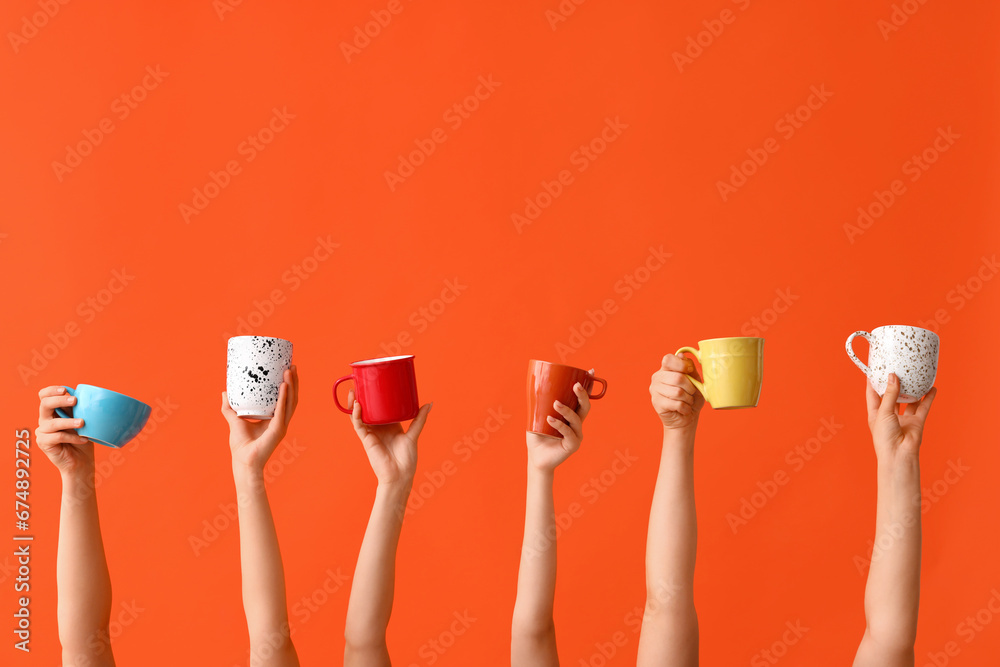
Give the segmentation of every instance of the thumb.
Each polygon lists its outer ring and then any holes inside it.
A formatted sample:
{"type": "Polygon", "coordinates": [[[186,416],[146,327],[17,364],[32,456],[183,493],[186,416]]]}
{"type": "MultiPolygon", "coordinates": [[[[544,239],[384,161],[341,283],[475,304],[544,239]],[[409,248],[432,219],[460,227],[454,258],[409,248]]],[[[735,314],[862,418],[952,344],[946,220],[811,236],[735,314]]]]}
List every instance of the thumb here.
{"type": "Polygon", "coordinates": [[[228,395],[226,391],[222,391],[222,401],[221,412],[231,426],[237,424],[239,420],[238,416],[231,406],[228,399],[228,395]]]}
{"type": "Polygon", "coordinates": [[[878,412],[879,417],[883,419],[890,419],[896,416],[897,409],[897,401],[900,391],[900,386],[898,378],[894,373],[890,373],[887,379],[887,385],[878,412]]]}
{"type": "Polygon", "coordinates": [[[429,413],[434,403],[429,403],[423,406],[422,406],[417,415],[411,423],[406,434],[414,440],[418,439],[427,419],[429,413]]]}

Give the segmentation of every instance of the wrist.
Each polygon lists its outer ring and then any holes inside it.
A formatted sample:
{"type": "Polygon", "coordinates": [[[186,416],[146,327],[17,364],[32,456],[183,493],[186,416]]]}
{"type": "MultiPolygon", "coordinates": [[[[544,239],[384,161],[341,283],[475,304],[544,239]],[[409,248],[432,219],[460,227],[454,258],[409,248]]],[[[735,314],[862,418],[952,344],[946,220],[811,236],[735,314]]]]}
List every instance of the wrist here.
{"type": "Polygon", "coordinates": [[[528,479],[530,484],[533,481],[551,484],[553,482],[555,469],[554,467],[541,467],[534,465],[529,462],[528,467],[528,479]]]}
{"type": "Polygon", "coordinates": [[[73,466],[72,469],[64,470],[60,469],[60,474],[64,485],[67,484],[75,484],[94,480],[96,476],[96,466],[94,461],[83,463],[79,463],[73,466]]]}
{"type": "Polygon", "coordinates": [[[664,448],[671,447],[693,448],[696,433],[697,421],[682,427],[670,427],[664,426],[663,433],[663,444],[664,448]]]}
{"type": "Polygon", "coordinates": [[[234,481],[239,485],[251,484],[256,485],[263,486],[265,481],[263,468],[259,468],[241,463],[233,460],[233,471],[234,481]]]}

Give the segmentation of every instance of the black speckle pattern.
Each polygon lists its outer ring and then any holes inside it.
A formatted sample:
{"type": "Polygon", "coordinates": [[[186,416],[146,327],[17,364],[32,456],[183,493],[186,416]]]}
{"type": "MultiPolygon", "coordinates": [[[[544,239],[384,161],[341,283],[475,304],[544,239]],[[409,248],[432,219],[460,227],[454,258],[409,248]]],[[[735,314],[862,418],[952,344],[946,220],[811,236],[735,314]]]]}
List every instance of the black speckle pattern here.
{"type": "Polygon", "coordinates": [[[899,403],[910,403],[919,401],[934,385],[939,353],[939,336],[928,330],[912,326],[890,325],[877,328],[871,332],[859,331],[848,337],[847,351],[852,360],[866,373],[872,386],[880,396],[884,394],[889,373],[895,373],[901,381],[899,403]],[[858,359],[851,346],[855,336],[865,337],[870,343],[867,367],[858,359]]]}
{"type": "Polygon", "coordinates": [[[227,361],[227,390],[230,405],[239,416],[266,419],[273,417],[284,371],[291,366],[293,346],[291,342],[283,339],[258,336],[237,336],[229,339],[227,361]]]}

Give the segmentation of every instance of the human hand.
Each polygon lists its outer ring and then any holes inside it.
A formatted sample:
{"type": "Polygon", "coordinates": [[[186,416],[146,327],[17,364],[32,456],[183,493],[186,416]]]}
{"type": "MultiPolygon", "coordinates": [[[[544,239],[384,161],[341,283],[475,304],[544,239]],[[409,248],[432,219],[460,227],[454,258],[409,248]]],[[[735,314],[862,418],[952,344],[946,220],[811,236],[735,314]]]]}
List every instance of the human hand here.
{"type": "Polygon", "coordinates": [[[94,446],[92,442],[77,434],[75,429],[82,427],[84,423],[82,419],[58,417],[54,408],[70,408],[76,404],[77,398],[68,394],[64,386],[49,386],[39,391],[40,404],[39,409],[39,423],[35,432],[36,442],[49,459],[64,476],[76,474],[94,474],[94,446]]]}
{"type": "Polygon", "coordinates": [[[298,380],[297,367],[293,365],[284,371],[283,380],[279,387],[279,393],[274,415],[270,420],[249,421],[239,417],[229,404],[227,393],[222,391],[222,412],[230,426],[230,437],[229,442],[233,458],[233,465],[252,473],[261,474],[269,458],[284,437],[298,402],[298,380]]]}
{"type": "Polygon", "coordinates": [[[688,374],[696,374],[694,363],[686,357],[669,354],[662,358],[660,369],[653,374],[650,386],[651,402],[665,429],[696,428],[699,415],[705,403],[704,397],[691,381],[688,374]]]}
{"type": "Polygon", "coordinates": [[[567,420],[566,422],[551,416],[547,417],[547,422],[564,437],[560,438],[530,432],[526,432],[529,465],[541,471],[551,472],[579,448],[583,438],[582,423],[591,409],[590,397],[578,381],[572,388],[580,403],[579,408],[575,411],[557,400],[553,404],[555,410],[567,420]]]}
{"type": "Polygon", "coordinates": [[[866,392],[868,420],[877,457],[880,461],[891,462],[899,455],[917,456],[926,419],[936,394],[936,387],[931,389],[919,402],[906,404],[903,413],[899,415],[897,402],[900,391],[900,384],[898,378],[894,373],[889,373],[885,394],[880,398],[875,389],[866,380],[866,392]]]}
{"type": "Polygon", "coordinates": [[[433,404],[426,404],[421,407],[416,417],[411,421],[408,430],[404,431],[401,422],[383,425],[368,425],[361,420],[361,404],[355,400],[353,388],[348,395],[347,405],[352,410],[351,419],[356,433],[364,447],[380,485],[411,484],[416,471],[417,455],[417,442],[433,404]]]}

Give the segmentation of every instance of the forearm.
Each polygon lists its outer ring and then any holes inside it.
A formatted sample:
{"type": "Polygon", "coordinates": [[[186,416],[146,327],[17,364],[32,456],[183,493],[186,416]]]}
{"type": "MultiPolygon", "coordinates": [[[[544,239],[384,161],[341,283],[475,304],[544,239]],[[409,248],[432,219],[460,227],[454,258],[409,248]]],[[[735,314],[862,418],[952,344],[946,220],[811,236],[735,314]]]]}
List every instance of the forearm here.
{"type": "Polygon", "coordinates": [[[63,651],[63,662],[68,666],[80,664],[101,665],[114,665],[108,632],[112,597],[110,577],[101,534],[95,486],[94,470],[90,468],[84,472],[63,475],[57,558],[58,607],[57,612],[59,636],[63,651]]]}
{"type": "Polygon", "coordinates": [[[535,628],[546,629],[551,625],[554,605],[557,559],[557,550],[553,492],[554,476],[552,471],[540,471],[528,465],[527,490],[524,532],[518,577],[517,593],[514,610],[514,622],[535,628]]]}
{"type": "Polygon", "coordinates": [[[558,665],[558,658],[553,617],[557,559],[557,550],[553,492],[553,471],[539,470],[529,465],[528,470],[524,535],[518,577],[517,592],[512,621],[511,663],[518,667],[558,665]]]}
{"type": "Polygon", "coordinates": [[[393,603],[396,555],[401,532],[404,513],[412,482],[407,481],[394,484],[378,485],[372,511],[359,554],[350,596],[345,627],[345,636],[348,653],[353,649],[379,649],[385,645],[385,638],[393,603]]]}
{"type": "Polygon", "coordinates": [[[877,521],[874,549],[866,588],[865,605],[868,633],[873,640],[887,648],[911,649],[915,640],[918,612],[921,547],[921,532],[919,462],[916,456],[902,455],[888,461],[878,461],[878,478],[877,521]]]}
{"type": "Polygon", "coordinates": [[[639,667],[662,665],[690,666],[698,664],[699,637],[697,617],[694,604],[693,589],[697,534],[693,476],[694,425],[687,429],[665,429],[659,469],[650,511],[646,555],[646,603],[639,643],[637,661],[639,667]]]}
{"type": "Polygon", "coordinates": [[[689,604],[693,601],[693,583],[696,557],[697,527],[694,488],[694,446],[695,432],[693,427],[689,429],[665,429],[659,469],[651,505],[647,536],[646,567],[647,602],[662,605],[689,604]]]}
{"type": "Polygon", "coordinates": [[[277,665],[298,664],[290,637],[283,566],[275,527],[262,473],[234,465],[234,479],[236,487],[239,522],[243,598],[250,639],[252,665],[272,664],[277,665]]]}

